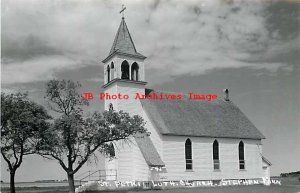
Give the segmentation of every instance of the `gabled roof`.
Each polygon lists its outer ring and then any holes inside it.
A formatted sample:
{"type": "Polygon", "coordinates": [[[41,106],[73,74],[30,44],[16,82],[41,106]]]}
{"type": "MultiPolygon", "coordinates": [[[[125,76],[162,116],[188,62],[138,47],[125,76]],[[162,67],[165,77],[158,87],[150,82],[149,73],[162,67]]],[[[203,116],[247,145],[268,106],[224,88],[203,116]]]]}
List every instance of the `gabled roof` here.
{"type": "MultiPolygon", "coordinates": [[[[210,102],[203,100],[194,101],[187,98],[185,95],[182,100],[140,100],[143,108],[149,117],[151,121],[161,134],[166,135],[192,136],[217,137],[247,139],[261,139],[265,138],[261,132],[253,125],[237,106],[230,101],[226,101],[222,99],[218,99],[210,102]]],[[[153,94],[154,91],[145,90],[148,92],[153,94]]]]}
{"type": "Polygon", "coordinates": [[[164,162],[162,161],[151,140],[149,137],[149,136],[144,135],[146,136],[135,136],[135,141],[136,139],[137,144],[141,151],[145,160],[149,166],[157,166],[161,167],[165,166],[164,162]]]}
{"type": "Polygon", "coordinates": [[[120,24],[119,28],[116,35],[111,49],[108,57],[102,61],[104,62],[108,59],[112,57],[113,55],[117,54],[131,56],[140,58],[145,59],[146,57],[141,54],[137,52],[130,34],[125,21],[124,17],[123,17],[120,24]]]}

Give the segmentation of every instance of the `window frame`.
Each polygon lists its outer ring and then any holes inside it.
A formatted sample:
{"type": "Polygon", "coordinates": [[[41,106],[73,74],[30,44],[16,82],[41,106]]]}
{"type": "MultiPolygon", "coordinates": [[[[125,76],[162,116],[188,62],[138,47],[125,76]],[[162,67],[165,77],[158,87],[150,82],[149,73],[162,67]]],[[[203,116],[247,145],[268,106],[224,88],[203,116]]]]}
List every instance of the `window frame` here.
{"type": "Polygon", "coordinates": [[[185,167],[186,171],[193,171],[193,160],[192,156],[193,158],[192,153],[193,153],[192,148],[192,142],[189,137],[187,140],[186,138],[185,145],[185,167]]]}
{"type": "Polygon", "coordinates": [[[246,168],[245,153],[245,146],[243,141],[240,141],[238,145],[238,152],[239,166],[239,170],[245,170],[246,168]]]}
{"type": "Polygon", "coordinates": [[[219,148],[219,144],[218,140],[215,139],[213,143],[213,169],[216,170],[220,170],[220,155],[219,148]]]}

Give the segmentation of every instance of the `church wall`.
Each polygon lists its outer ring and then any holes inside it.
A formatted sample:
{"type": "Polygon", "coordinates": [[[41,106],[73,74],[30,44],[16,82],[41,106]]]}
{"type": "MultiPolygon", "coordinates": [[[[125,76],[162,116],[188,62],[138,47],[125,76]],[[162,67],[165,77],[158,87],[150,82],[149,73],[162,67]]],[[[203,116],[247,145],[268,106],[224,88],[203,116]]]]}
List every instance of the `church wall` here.
{"type": "MultiPolygon", "coordinates": [[[[144,86],[142,85],[129,83],[121,82],[117,82],[118,93],[124,94],[128,94],[129,96],[129,100],[119,100],[118,103],[118,110],[123,110],[127,112],[131,115],[138,115],[143,116],[143,110],[140,101],[135,99],[136,92],[137,93],[145,94],[144,93],[144,86]]],[[[148,180],[149,178],[149,169],[147,164],[139,148],[134,140],[133,140],[129,150],[127,151],[131,151],[131,162],[134,163],[133,166],[130,171],[134,177],[132,180],[148,180]]]]}
{"type": "MultiPolygon", "coordinates": [[[[145,181],[149,180],[150,171],[148,165],[145,160],[141,152],[134,139],[135,138],[131,138],[131,140],[127,142],[121,141],[117,142],[118,150],[118,180],[122,181],[135,180],[141,180],[145,181]]],[[[113,85],[111,85],[104,91],[111,94],[116,94],[121,93],[119,94],[125,95],[125,94],[129,95],[129,100],[106,100],[105,103],[107,109],[110,103],[112,103],[116,111],[122,110],[129,113],[131,115],[138,115],[143,116],[143,110],[140,101],[135,99],[136,92],[137,93],[145,94],[144,85],[137,84],[124,82],[117,82],[113,85]]]]}
{"type": "Polygon", "coordinates": [[[126,94],[130,97],[129,98],[128,100],[116,100],[118,103],[118,110],[123,110],[127,112],[132,115],[141,115],[141,111],[142,113],[143,111],[141,104],[139,100],[135,100],[135,97],[136,93],[140,93],[143,94],[145,93],[144,86],[144,85],[130,83],[124,82],[116,82],[117,89],[117,93],[120,93],[124,95],[126,94]]]}
{"type": "Polygon", "coordinates": [[[115,160],[117,161],[116,168],[118,172],[117,175],[117,180],[122,181],[129,181],[133,180],[140,181],[146,181],[150,180],[150,175],[151,175],[149,167],[144,158],[138,146],[133,137],[131,137],[129,141],[122,140],[115,142],[116,146],[115,145],[117,159],[115,160]]]}
{"type": "Polygon", "coordinates": [[[213,142],[216,138],[196,137],[190,137],[192,143],[193,171],[186,171],[185,164],[185,141],[188,137],[178,136],[163,136],[163,147],[164,161],[168,172],[165,174],[166,180],[180,180],[184,179],[189,180],[235,179],[241,179],[260,178],[263,176],[262,171],[261,151],[257,144],[260,144],[260,140],[243,140],[245,147],[245,152],[246,170],[239,170],[238,149],[238,144],[240,140],[223,138],[217,139],[219,143],[220,170],[213,170],[213,142]]]}
{"type": "Polygon", "coordinates": [[[263,169],[263,173],[265,178],[270,178],[270,166],[271,165],[267,164],[264,160],[262,164],[263,169]]]}
{"type": "MultiPolygon", "coordinates": [[[[104,100],[104,108],[105,110],[109,110],[109,104],[112,103],[113,105],[114,110],[118,111],[118,104],[117,106],[118,101],[116,100],[104,100]]],[[[112,94],[117,94],[118,90],[117,92],[117,87],[114,83],[114,85],[110,85],[109,87],[105,88],[105,91],[104,92],[112,94]]]]}
{"type": "Polygon", "coordinates": [[[135,178],[134,177],[134,173],[133,175],[132,168],[134,167],[134,163],[132,162],[133,152],[131,148],[131,144],[130,143],[123,140],[122,140],[115,142],[116,146],[115,147],[117,159],[117,180],[122,181],[124,181],[135,178]]]}

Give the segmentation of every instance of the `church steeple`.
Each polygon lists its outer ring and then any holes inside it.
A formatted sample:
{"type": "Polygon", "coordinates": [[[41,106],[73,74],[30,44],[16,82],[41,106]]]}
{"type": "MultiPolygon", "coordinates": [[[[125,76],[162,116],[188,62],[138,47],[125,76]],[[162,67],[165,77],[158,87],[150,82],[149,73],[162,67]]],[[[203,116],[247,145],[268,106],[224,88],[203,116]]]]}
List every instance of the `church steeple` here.
{"type": "MultiPolygon", "coordinates": [[[[131,113],[134,115],[140,113],[142,109],[140,101],[134,99],[136,93],[145,94],[145,86],[147,83],[145,80],[145,65],[144,60],[145,62],[146,57],[139,53],[138,53],[134,44],[123,16],[117,32],[112,46],[108,57],[102,61],[104,64],[103,68],[104,72],[104,83],[102,87],[106,93],[110,95],[114,95],[120,93],[123,95],[128,95],[130,99],[126,100],[119,100],[105,99],[104,105],[106,111],[112,108],[115,110],[123,110],[131,113]]],[[[124,6],[120,13],[121,13],[125,10],[124,6]]]]}
{"type": "Polygon", "coordinates": [[[102,61],[104,62],[104,63],[116,54],[134,57],[142,59],[145,59],[146,57],[139,53],[138,53],[136,49],[129,31],[125,21],[125,19],[123,16],[122,19],[116,35],[108,57],[102,61]]]}
{"type": "MultiPolygon", "coordinates": [[[[144,68],[144,60],[147,58],[141,54],[137,51],[129,31],[124,17],[122,17],[121,22],[118,29],[108,56],[102,61],[104,64],[104,83],[103,88],[108,87],[108,86],[120,81],[129,83],[133,86],[132,84],[141,84],[146,85],[145,79],[144,68]]],[[[126,10],[124,7],[122,11],[126,10]]]]}

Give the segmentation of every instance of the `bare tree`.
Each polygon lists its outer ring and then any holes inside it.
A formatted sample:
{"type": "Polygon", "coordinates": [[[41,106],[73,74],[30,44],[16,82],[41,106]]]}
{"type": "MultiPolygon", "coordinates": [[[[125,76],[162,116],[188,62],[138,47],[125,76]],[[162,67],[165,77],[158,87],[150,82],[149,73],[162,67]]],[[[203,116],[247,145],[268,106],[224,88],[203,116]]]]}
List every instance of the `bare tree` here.
{"type": "Polygon", "coordinates": [[[20,93],[7,95],[1,92],[1,153],[8,166],[10,173],[10,187],[11,193],[15,193],[15,177],[16,171],[21,165],[24,156],[36,153],[35,152],[35,147],[39,140],[38,135],[42,130],[47,130],[50,124],[46,121],[51,118],[47,113],[45,109],[41,106],[33,102],[28,99],[26,94],[22,94],[20,93]]]}
{"type": "Polygon", "coordinates": [[[95,153],[96,149],[103,153],[110,155],[110,148],[108,143],[117,140],[126,139],[130,136],[137,133],[145,133],[146,131],[144,127],[145,124],[142,118],[138,116],[129,117],[129,114],[124,112],[106,111],[102,114],[97,112],[88,117],[84,117],[82,107],[89,104],[83,100],[77,90],[81,84],[68,81],[51,80],[47,85],[46,99],[48,100],[50,106],[55,112],[59,113],[59,117],[55,119],[53,126],[47,132],[41,133],[42,143],[39,144],[39,154],[47,158],[57,160],[61,166],[67,173],[70,192],[75,192],[74,179],[74,175],[89,159],[95,153]]]}

